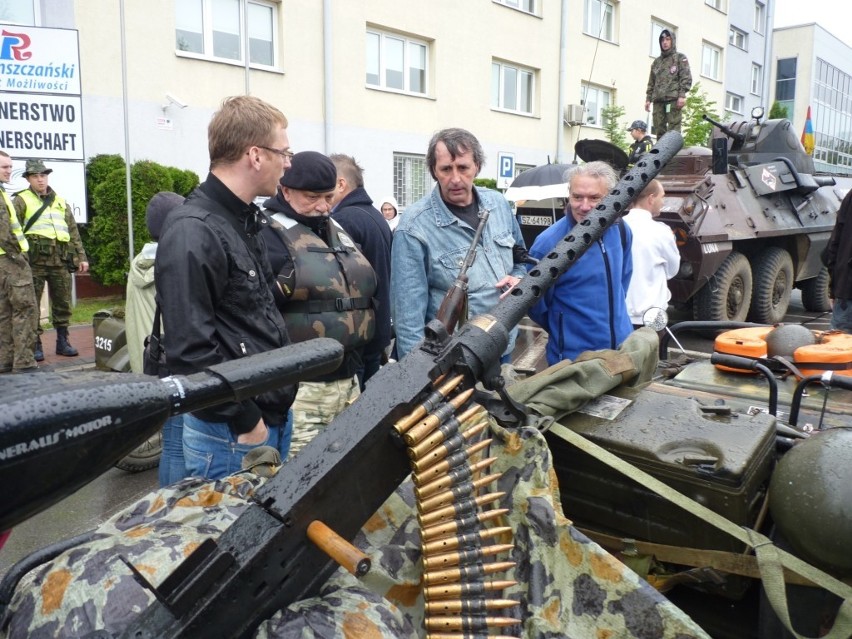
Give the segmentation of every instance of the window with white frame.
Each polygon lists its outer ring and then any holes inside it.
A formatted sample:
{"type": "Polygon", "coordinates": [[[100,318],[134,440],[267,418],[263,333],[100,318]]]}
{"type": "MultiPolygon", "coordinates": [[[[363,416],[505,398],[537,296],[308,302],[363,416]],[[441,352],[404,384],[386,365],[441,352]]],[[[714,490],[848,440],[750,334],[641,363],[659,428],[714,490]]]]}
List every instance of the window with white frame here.
{"type": "Polygon", "coordinates": [[[676,39],[677,34],[676,29],[670,25],[656,21],[652,21],[651,28],[650,55],[653,57],[658,57],[661,53],[659,38],[662,31],[667,30],[674,34],[676,39]]]}
{"type": "Polygon", "coordinates": [[[754,19],[754,31],[758,33],[764,33],[765,19],[765,5],[761,2],[757,1],[759,2],[755,2],[754,19]]]}
{"type": "Polygon", "coordinates": [[[393,157],[393,186],[394,196],[398,203],[401,210],[417,201],[426,195],[432,187],[433,181],[429,172],[425,156],[413,154],[394,152],[393,157]]]}
{"type": "Polygon", "coordinates": [[[369,29],[366,34],[366,83],[371,86],[421,95],[426,95],[428,84],[428,44],[424,41],[414,39],[398,34],[369,29]]]}
{"type": "Polygon", "coordinates": [[[705,0],[705,4],[711,7],[720,11],[724,10],[723,9],[723,5],[722,0],[705,0]]]}
{"type": "Polygon", "coordinates": [[[0,22],[8,24],[16,24],[30,26],[34,26],[36,22],[38,3],[31,0],[0,0],[0,22]]]}
{"type": "Polygon", "coordinates": [[[752,62],[751,77],[751,93],[755,95],[762,95],[762,66],[752,62]]]}
{"type": "Polygon", "coordinates": [[[612,0],[585,0],[584,33],[607,41],[614,42],[615,38],[615,7],[612,0]]]}
{"type": "Polygon", "coordinates": [[[277,4],[258,0],[175,0],[176,35],[176,50],[182,54],[191,54],[208,59],[244,64],[245,34],[248,33],[249,57],[251,65],[271,67],[276,66],[277,34],[277,4]]]}
{"type": "Polygon", "coordinates": [[[706,42],[702,44],[702,75],[711,79],[716,80],[720,80],[721,54],[721,49],[706,42]]]}
{"type": "Polygon", "coordinates": [[[742,113],[743,98],[742,97],[732,93],[726,93],[726,103],[725,107],[727,111],[738,114],[742,113]]]}
{"type": "Polygon", "coordinates": [[[729,31],[729,44],[743,50],[747,50],[747,34],[743,31],[732,26],[729,31]]]}
{"type": "Polygon", "coordinates": [[[602,111],[611,104],[612,98],[611,91],[607,89],[593,85],[581,84],[581,98],[584,110],[585,121],[587,125],[594,126],[604,126],[604,121],[602,111]]]}
{"type": "Polygon", "coordinates": [[[491,107],[499,109],[529,115],[533,114],[533,98],[535,86],[535,70],[525,68],[498,61],[492,61],[492,76],[491,107]]]}
{"type": "Polygon", "coordinates": [[[536,0],[493,0],[497,3],[529,13],[534,14],[536,13],[536,0]]]}

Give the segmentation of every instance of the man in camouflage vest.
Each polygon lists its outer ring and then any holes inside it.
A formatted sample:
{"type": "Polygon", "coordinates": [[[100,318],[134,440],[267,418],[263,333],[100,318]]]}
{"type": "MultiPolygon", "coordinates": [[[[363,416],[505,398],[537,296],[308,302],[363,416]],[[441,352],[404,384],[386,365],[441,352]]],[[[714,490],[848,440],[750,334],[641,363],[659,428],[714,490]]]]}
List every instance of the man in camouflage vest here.
{"type": "Polygon", "coordinates": [[[0,151],[0,373],[19,372],[29,372],[38,370],[33,351],[36,338],[36,325],[40,319],[34,291],[32,273],[27,259],[28,243],[11,200],[2,185],[11,181],[12,159],[7,153],[0,151]]]}
{"type": "Polygon", "coordinates": [[[309,151],[295,154],[280,181],[277,195],[265,202],[264,206],[272,221],[262,232],[266,241],[270,263],[286,300],[278,304],[291,340],[295,343],[317,337],[330,337],[338,340],[344,346],[344,361],[337,370],[308,382],[301,382],[293,406],[293,435],[290,452],[295,454],[361,393],[356,373],[363,363],[363,349],[375,337],[377,277],[370,263],[339,224],[330,217],[337,181],[337,171],[332,161],[321,153],[309,151]]]}
{"type": "Polygon", "coordinates": [[[685,55],[677,52],[675,36],[670,30],[664,28],[659,37],[661,55],[654,60],[650,71],[646,94],[645,110],[650,111],[653,103],[653,133],[659,138],[669,130],[681,131],[682,110],[686,102],[686,95],[692,85],[692,79],[689,63],[685,55]]]}
{"type": "MultiPolygon", "coordinates": [[[[43,160],[27,160],[23,174],[31,187],[15,194],[14,204],[18,217],[30,246],[29,252],[36,303],[40,301],[44,288],[47,283],[51,309],[51,322],[57,333],[56,354],[70,357],[77,356],[79,352],[69,343],[68,328],[71,316],[71,272],[87,273],[89,265],[71,208],[48,184],[48,176],[53,170],[45,167],[43,160]]],[[[40,337],[43,331],[38,324],[35,345],[35,361],[42,361],[44,356],[40,337]]]]}

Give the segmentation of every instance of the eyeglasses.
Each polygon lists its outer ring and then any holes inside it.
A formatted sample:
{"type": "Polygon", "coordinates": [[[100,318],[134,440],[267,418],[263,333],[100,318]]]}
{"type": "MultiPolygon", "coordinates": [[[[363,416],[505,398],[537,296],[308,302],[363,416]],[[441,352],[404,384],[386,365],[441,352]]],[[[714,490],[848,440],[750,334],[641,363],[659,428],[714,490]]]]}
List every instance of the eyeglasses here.
{"type": "Polygon", "coordinates": [[[281,156],[286,159],[290,159],[296,154],[289,149],[279,149],[271,147],[260,145],[256,145],[257,147],[277,154],[281,156]]]}

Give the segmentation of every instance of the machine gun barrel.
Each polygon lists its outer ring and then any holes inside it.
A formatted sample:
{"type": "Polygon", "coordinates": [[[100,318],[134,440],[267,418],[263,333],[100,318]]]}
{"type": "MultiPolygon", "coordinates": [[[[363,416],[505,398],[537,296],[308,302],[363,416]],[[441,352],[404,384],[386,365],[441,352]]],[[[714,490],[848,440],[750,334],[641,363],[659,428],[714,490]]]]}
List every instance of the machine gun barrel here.
{"type": "Polygon", "coordinates": [[[712,124],[716,127],[723,133],[728,136],[740,143],[745,141],[745,134],[737,133],[728,127],[710,117],[706,113],[702,115],[702,119],[712,124]]]}
{"type": "Polygon", "coordinates": [[[0,506],[0,530],[5,530],[57,502],[100,475],[159,429],[168,417],[228,401],[241,401],[272,389],[336,369],[342,359],[342,347],[335,339],[322,338],[213,366],[198,374],[160,379],[151,376],[109,373],[74,373],[72,377],[48,373],[17,376],[4,387],[5,396],[0,417],[0,483],[8,487],[0,506]]]}
{"type": "Polygon", "coordinates": [[[254,501],[219,539],[187,558],[167,580],[169,590],[157,589],[157,600],[128,626],[122,637],[137,639],[160,637],[208,637],[212,627],[218,637],[245,637],[273,613],[294,602],[315,595],[337,566],[326,554],[307,539],[307,526],[319,519],[345,539],[352,539],[410,472],[403,441],[394,426],[434,392],[434,381],[454,369],[466,375],[466,388],[496,367],[508,343],[508,333],[547,290],[620,215],[683,145],[680,133],[670,132],[627,173],[586,222],[578,226],[487,315],[474,318],[452,337],[438,320],[429,323],[426,339],[400,362],[384,366],[370,381],[361,396],[337,417],[255,494],[254,501]]]}

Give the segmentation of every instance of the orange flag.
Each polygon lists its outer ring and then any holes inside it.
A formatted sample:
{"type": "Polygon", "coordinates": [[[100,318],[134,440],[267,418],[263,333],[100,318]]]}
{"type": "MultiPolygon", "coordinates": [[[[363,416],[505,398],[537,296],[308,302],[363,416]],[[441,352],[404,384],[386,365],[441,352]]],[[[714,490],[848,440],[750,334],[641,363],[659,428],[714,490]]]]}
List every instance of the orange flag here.
{"type": "Polygon", "coordinates": [[[801,142],[807,154],[812,156],[815,148],[815,138],[811,114],[811,108],[809,105],[807,112],[806,120],[801,138],[801,142]]]}

